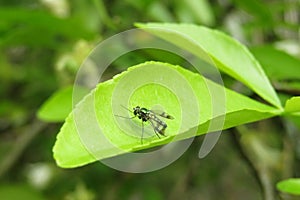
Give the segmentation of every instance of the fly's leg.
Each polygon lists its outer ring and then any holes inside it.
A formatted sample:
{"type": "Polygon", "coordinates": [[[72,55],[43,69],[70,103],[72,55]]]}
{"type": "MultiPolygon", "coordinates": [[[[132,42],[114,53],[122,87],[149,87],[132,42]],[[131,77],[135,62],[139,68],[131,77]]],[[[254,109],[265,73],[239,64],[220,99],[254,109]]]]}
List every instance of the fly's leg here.
{"type": "Polygon", "coordinates": [[[130,117],[126,117],[118,115],[114,115],[114,116],[127,119],[132,119],[136,117],[137,116],[130,117]]]}
{"type": "Polygon", "coordinates": [[[143,144],[143,140],[144,130],[144,122],[142,120],[142,133],[141,140],[141,144],[143,144]]]}

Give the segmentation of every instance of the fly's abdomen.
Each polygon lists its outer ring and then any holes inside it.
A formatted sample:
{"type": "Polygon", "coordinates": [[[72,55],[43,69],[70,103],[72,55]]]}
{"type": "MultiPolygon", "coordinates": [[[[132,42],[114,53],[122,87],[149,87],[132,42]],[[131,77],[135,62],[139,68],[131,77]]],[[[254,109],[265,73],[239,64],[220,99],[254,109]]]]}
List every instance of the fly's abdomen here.
{"type": "Polygon", "coordinates": [[[164,112],[159,115],[161,116],[168,119],[173,119],[175,118],[170,115],[164,112]]]}
{"type": "Polygon", "coordinates": [[[155,131],[162,135],[166,135],[164,134],[166,127],[167,129],[167,124],[155,116],[152,118],[152,123],[154,127],[155,131]]]}

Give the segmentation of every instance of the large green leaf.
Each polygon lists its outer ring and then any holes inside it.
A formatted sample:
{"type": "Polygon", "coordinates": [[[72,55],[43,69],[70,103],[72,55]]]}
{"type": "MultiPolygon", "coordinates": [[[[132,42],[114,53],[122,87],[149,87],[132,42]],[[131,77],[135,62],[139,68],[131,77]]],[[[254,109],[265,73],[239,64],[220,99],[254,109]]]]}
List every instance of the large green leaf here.
{"type": "Polygon", "coordinates": [[[280,102],[274,90],[260,65],[247,48],[232,38],[219,31],[200,26],[189,24],[173,24],[151,23],[145,24],[135,24],[139,27],[176,45],[211,63],[211,59],[214,65],[224,72],[245,84],[264,99],[276,107],[281,108],[280,102]],[[209,58],[205,57],[209,54],[209,58]]]}
{"type": "Polygon", "coordinates": [[[129,152],[148,148],[187,138],[193,137],[195,133],[189,131],[196,127],[197,136],[212,131],[230,128],[238,125],[271,117],[280,114],[281,110],[257,102],[247,97],[225,88],[203,77],[199,74],[194,73],[180,67],[158,62],[146,62],[146,63],[135,66],[116,76],[111,80],[101,83],[82,100],[68,117],[59,134],[53,150],[55,160],[59,166],[68,168],[80,166],[101,159],[107,158],[129,152]],[[168,113],[174,116],[175,120],[164,120],[168,125],[166,132],[166,137],[161,136],[161,138],[156,137],[150,125],[146,123],[143,144],[141,144],[141,123],[139,119],[125,119],[114,115],[130,117],[133,114],[121,106],[131,108],[137,105],[153,109],[155,105],[159,105],[168,113]],[[213,121],[221,121],[226,120],[219,126],[210,126],[213,121]],[[221,108],[221,112],[214,112],[217,107],[221,108]],[[214,102],[220,102],[215,105],[214,102]]]}

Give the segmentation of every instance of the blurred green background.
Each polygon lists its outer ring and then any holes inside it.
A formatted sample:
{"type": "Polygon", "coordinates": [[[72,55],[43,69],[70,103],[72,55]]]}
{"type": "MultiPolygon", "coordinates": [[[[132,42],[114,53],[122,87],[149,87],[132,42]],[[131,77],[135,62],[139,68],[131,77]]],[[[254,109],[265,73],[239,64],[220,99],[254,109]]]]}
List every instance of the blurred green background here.
{"type": "MultiPolygon", "coordinates": [[[[204,136],[197,137],[187,152],[178,160],[162,170],[145,174],[130,174],[117,171],[100,163],[96,163],[74,169],[62,169],[57,167],[52,156],[52,148],[62,123],[46,123],[37,119],[36,114],[41,105],[56,91],[73,84],[77,70],[85,57],[101,41],[122,31],[134,28],[134,22],[161,22],[192,23],[222,30],[249,47],[262,64],[283,101],[291,96],[300,94],[300,49],[299,44],[300,4],[298,0],[129,0],[118,1],[114,0],[69,1],[65,0],[13,0],[9,1],[1,0],[0,5],[0,119],[0,199],[62,199],[66,200],[119,199],[143,199],[147,200],[172,199],[225,199],[265,199],[269,193],[270,200],[279,196],[288,199],[297,198],[278,194],[275,189],[275,183],[281,179],[293,176],[300,176],[300,149],[299,122],[298,118],[270,119],[238,128],[224,131],[217,145],[211,153],[202,160],[197,157],[200,146],[204,136]],[[251,148],[254,143],[262,147],[267,159],[258,158],[251,148]],[[297,70],[292,73],[286,73],[286,64],[297,70]]],[[[113,64],[105,74],[107,79],[134,64],[153,59],[189,67],[183,60],[172,54],[164,54],[158,51],[138,52],[113,64]]],[[[252,98],[258,98],[239,83],[224,76],[225,85],[242,93],[251,95],[252,98]]]]}

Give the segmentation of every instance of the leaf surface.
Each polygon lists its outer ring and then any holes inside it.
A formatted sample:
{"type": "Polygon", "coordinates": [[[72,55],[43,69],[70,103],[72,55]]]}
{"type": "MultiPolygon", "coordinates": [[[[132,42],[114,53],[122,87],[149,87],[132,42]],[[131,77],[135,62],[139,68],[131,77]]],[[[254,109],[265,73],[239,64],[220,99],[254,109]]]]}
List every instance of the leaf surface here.
{"type": "Polygon", "coordinates": [[[189,71],[178,66],[152,61],[135,66],[105,82],[101,83],[84,98],[67,118],[59,133],[53,150],[55,160],[59,166],[68,168],[80,166],[98,160],[138,150],[145,149],[207,133],[212,131],[225,129],[246,123],[268,118],[280,114],[281,110],[263,104],[225,88],[209,80],[198,74],[189,71]],[[157,137],[149,123],[145,122],[145,131],[142,145],[141,142],[141,121],[137,119],[126,119],[118,116],[130,117],[134,115],[122,106],[128,107],[130,111],[135,105],[151,109],[161,108],[176,119],[171,120],[163,119],[168,126],[165,133],[166,136],[157,137]]]}

